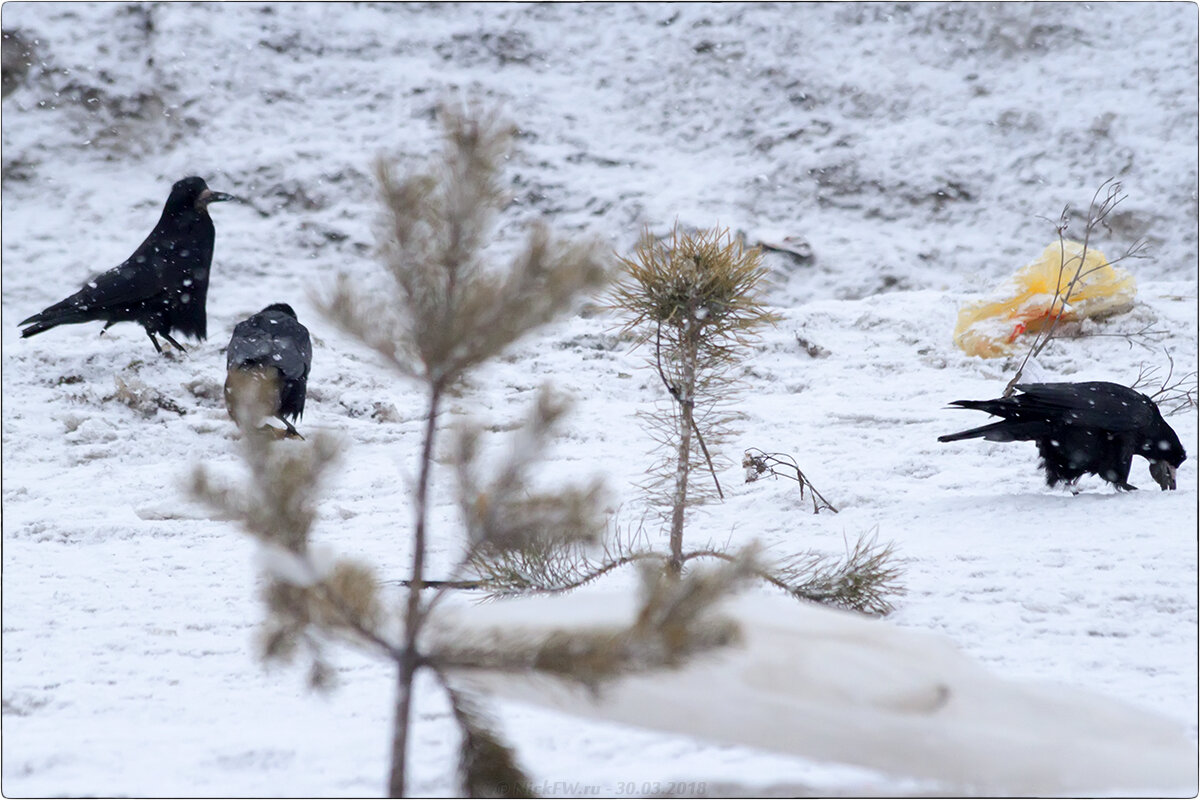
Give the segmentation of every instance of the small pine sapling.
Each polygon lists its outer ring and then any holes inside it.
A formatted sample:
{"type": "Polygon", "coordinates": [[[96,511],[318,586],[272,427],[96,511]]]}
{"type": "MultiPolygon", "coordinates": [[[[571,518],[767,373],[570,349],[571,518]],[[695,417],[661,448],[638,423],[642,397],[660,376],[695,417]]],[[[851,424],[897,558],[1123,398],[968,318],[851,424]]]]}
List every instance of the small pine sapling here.
{"type": "MultiPolygon", "coordinates": [[[[719,229],[687,235],[676,228],[668,243],[644,237],[633,258],[623,259],[626,275],[611,293],[610,305],[628,314],[627,330],[635,331],[641,343],[654,342],[653,365],[672,401],[667,411],[650,417],[651,429],[668,454],[654,470],[656,497],[670,513],[670,547],[666,554],[655,548],[641,525],[631,534],[617,527],[604,539],[601,551],[578,542],[533,550],[515,548],[499,553],[480,553],[467,565],[478,580],[473,586],[496,596],[565,592],[584,586],[625,565],[636,564],[678,581],[685,564],[694,560],[728,561],[739,557],[714,546],[685,550],[683,540],[684,512],[697,493],[688,480],[692,469],[706,463],[720,493],[710,445],[726,436],[731,416],[716,407],[737,397],[727,371],[744,357],[759,328],[777,320],[754,296],[764,276],[756,250],[748,251],[719,229]]],[[[756,558],[746,574],[782,589],[795,598],[876,614],[892,611],[888,595],[902,593],[898,563],[890,544],[880,547],[873,536],[860,538],[843,560],[808,551],[776,561],[766,557],[756,558]]],[[[836,512],[792,462],[802,493],[806,487],[812,492],[815,511],[823,506],[836,512]]],[[[789,465],[782,455],[761,453],[761,471],[789,465]]]]}
{"type": "Polygon", "coordinates": [[[687,233],[674,226],[669,241],[659,241],[646,232],[632,257],[620,259],[625,274],[611,292],[611,305],[627,316],[625,331],[634,333],[640,343],[654,343],[653,365],[672,401],[669,412],[650,418],[668,452],[652,485],[666,486],[665,499],[671,515],[669,572],[679,576],[683,563],[683,535],[686,510],[697,494],[689,484],[690,472],[702,455],[719,496],[723,495],[709,447],[726,437],[731,416],[723,411],[735,398],[729,368],[744,359],[745,351],[765,325],[777,323],[779,316],[765,307],[757,296],[766,275],[759,248],[746,250],[740,240],[719,229],[687,233]]]}

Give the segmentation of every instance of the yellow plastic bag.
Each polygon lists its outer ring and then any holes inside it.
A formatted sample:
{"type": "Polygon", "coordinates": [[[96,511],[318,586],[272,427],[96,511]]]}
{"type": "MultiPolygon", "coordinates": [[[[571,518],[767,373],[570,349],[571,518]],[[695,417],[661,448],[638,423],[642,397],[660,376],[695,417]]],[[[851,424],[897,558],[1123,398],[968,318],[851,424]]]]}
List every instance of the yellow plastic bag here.
{"type": "Polygon", "coordinates": [[[1063,321],[1105,317],[1131,309],[1136,293],[1136,280],[1127,270],[1110,265],[1100,251],[1090,247],[1080,269],[1083,245],[1072,240],[1049,245],[1039,259],[1020,269],[1004,291],[1005,299],[969,301],[961,307],[954,333],[954,343],[967,354],[983,357],[1008,356],[1018,348],[1017,341],[1024,333],[1037,333],[1060,315],[1063,321]],[[1080,276],[1071,290],[1070,303],[1064,304],[1064,297],[1078,270],[1080,276]]]}

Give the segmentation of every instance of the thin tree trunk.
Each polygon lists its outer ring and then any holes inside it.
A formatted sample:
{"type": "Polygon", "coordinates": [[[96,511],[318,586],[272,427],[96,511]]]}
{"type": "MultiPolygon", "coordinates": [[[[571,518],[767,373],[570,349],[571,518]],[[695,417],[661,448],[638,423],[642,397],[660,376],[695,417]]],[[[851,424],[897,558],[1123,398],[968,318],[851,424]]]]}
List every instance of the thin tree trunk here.
{"type": "Polygon", "coordinates": [[[691,429],[690,422],[691,408],[685,404],[680,407],[684,418],[681,426],[670,535],[670,557],[667,564],[669,574],[677,577],[681,575],[683,562],[683,532],[689,465],[691,429]]]}
{"type": "Polygon", "coordinates": [[[667,564],[668,573],[676,578],[681,575],[683,563],[683,532],[690,464],[691,437],[694,424],[693,419],[697,348],[693,338],[692,325],[685,332],[685,347],[678,401],[681,414],[670,537],[670,557],[667,564]]]}
{"type": "Polygon", "coordinates": [[[412,688],[418,664],[418,653],[416,645],[421,619],[420,609],[421,593],[424,586],[423,572],[426,546],[426,532],[429,484],[437,417],[441,391],[440,385],[435,383],[430,391],[429,414],[425,431],[417,489],[413,560],[406,607],[404,647],[399,667],[388,796],[394,798],[405,797],[407,740],[411,720],[412,688]]]}

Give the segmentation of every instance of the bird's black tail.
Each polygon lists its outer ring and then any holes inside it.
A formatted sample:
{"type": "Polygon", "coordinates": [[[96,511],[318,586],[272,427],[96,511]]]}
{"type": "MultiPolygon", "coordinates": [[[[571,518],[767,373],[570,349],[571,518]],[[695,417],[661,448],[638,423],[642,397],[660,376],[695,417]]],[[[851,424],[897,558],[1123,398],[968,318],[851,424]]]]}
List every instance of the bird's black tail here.
{"type": "Polygon", "coordinates": [[[18,324],[23,328],[21,333],[22,337],[30,337],[60,325],[88,321],[92,318],[70,307],[61,308],[57,306],[51,306],[43,311],[28,318],[18,324]]]}
{"type": "Polygon", "coordinates": [[[58,323],[48,322],[34,324],[21,330],[21,337],[29,337],[45,331],[51,328],[56,327],[58,323]]]}
{"type": "Polygon", "coordinates": [[[1004,442],[1036,439],[1047,434],[1049,429],[1049,424],[1045,418],[1029,419],[1030,415],[1024,412],[1020,404],[1009,398],[1001,398],[990,400],[955,400],[950,405],[961,408],[983,411],[994,416],[999,416],[1005,418],[1000,421],[957,433],[940,436],[938,442],[952,442],[966,439],[981,438],[990,441],[1004,442]]]}
{"type": "Polygon", "coordinates": [[[943,435],[938,437],[938,441],[943,443],[975,438],[986,437],[988,433],[998,430],[1007,423],[1002,421],[988,425],[952,434],[943,435]]]}
{"type": "Polygon", "coordinates": [[[994,400],[960,400],[952,401],[950,405],[961,408],[984,411],[993,415],[1006,417],[1010,416],[1009,409],[1013,408],[1013,403],[1006,399],[996,399],[994,400]]]}
{"type": "Polygon", "coordinates": [[[43,313],[35,315],[19,323],[20,326],[28,326],[23,328],[21,332],[22,337],[29,337],[45,331],[62,324],[58,319],[47,319],[43,313]]]}
{"type": "Polygon", "coordinates": [[[1043,421],[1025,421],[1004,420],[957,433],[937,437],[939,442],[950,442],[968,439],[981,438],[990,441],[1004,442],[1033,440],[1048,434],[1048,424],[1043,421]]]}

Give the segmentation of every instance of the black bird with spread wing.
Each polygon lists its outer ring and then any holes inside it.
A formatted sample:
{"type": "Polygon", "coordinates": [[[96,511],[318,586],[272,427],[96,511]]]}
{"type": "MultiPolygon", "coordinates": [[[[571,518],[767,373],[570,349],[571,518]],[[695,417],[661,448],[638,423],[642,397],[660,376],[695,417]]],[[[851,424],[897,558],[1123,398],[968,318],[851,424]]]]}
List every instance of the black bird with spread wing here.
{"type": "Polygon", "coordinates": [[[104,320],[104,330],[118,322],[135,322],[143,326],[157,351],[163,352],[155,335],[160,335],[179,350],[185,349],[171,336],[176,332],[201,340],[206,339],[206,299],[215,233],[207,208],[210,203],[235,199],[232,195],[211,191],[201,177],[187,177],[174,184],[157,225],[145,240],[124,263],[91,279],[76,293],[21,322],[23,338],[32,336],[59,325],[104,320]]]}
{"type": "MultiPolygon", "coordinates": [[[[306,398],[306,385],[311,366],[312,352],[309,332],[297,319],[295,311],[286,303],[275,303],[236,325],[227,349],[227,376],[224,389],[224,397],[229,414],[240,427],[258,428],[262,417],[276,417],[287,427],[286,435],[302,438],[288,418],[294,421],[302,416],[306,398]]],[[[279,431],[263,425],[269,431],[279,431]]]]}
{"type": "Polygon", "coordinates": [[[989,401],[957,400],[950,405],[985,411],[1004,420],[937,439],[942,443],[974,438],[1000,442],[1033,440],[1037,445],[1049,486],[1065,483],[1070,487],[1084,474],[1094,474],[1124,491],[1138,488],[1127,483],[1133,455],[1144,456],[1150,463],[1150,474],[1163,490],[1176,488],[1176,470],[1187,456],[1177,435],[1162,417],[1156,404],[1148,397],[1135,390],[1110,382],[1017,384],[1021,394],[989,401]]]}

